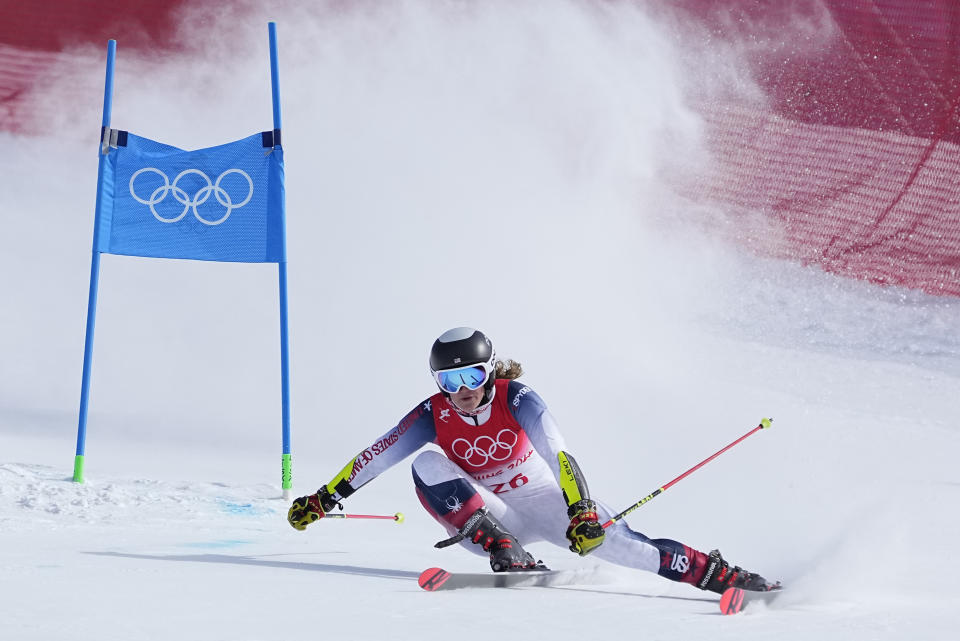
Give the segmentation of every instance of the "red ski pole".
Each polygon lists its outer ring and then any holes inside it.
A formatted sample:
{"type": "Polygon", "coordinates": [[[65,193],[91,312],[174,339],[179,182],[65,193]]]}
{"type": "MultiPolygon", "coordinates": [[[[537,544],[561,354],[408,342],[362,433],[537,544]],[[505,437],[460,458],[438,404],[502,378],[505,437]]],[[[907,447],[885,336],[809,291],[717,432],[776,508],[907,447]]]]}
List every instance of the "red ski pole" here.
{"type": "Polygon", "coordinates": [[[327,513],[324,518],[360,519],[371,519],[392,520],[398,523],[404,522],[404,515],[399,512],[393,515],[377,515],[355,514],[343,514],[327,513]]]}
{"type": "Polygon", "coordinates": [[[682,474],[656,490],[620,513],[614,516],[602,525],[603,528],[607,528],[630,513],[643,505],[665,491],[673,485],[747,438],[757,432],[763,429],[770,428],[773,419],[767,418],[762,418],[759,425],[744,435],[699,463],[682,474]]]}

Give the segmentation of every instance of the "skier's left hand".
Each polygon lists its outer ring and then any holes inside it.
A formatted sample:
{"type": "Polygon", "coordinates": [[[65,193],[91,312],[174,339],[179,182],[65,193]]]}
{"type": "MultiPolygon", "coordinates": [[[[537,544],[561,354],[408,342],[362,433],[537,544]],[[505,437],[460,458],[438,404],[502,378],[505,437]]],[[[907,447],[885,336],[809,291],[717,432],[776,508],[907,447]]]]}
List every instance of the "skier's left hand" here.
{"type": "Polygon", "coordinates": [[[595,502],[589,499],[584,499],[572,505],[568,510],[568,514],[571,518],[570,524],[566,531],[566,537],[571,542],[570,550],[584,557],[602,544],[605,536],[604,530],[599,522],[595,502]]]}

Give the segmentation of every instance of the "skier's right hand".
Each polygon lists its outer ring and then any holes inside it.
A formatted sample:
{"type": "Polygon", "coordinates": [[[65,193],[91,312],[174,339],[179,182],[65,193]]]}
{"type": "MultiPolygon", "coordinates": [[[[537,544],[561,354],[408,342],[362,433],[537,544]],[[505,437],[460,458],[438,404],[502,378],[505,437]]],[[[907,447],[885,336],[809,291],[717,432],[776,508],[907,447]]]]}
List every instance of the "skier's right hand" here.
{"type": "Polygon", "coordinates": [[[300,531],[305,530],[308,525],[324,517],[334,506],[338,505],[337,501],[330,496],[325,486],[317,492],[308,496],[300,497],[294,500],[288,512],[288,521],[292,527],[300,531]]]}

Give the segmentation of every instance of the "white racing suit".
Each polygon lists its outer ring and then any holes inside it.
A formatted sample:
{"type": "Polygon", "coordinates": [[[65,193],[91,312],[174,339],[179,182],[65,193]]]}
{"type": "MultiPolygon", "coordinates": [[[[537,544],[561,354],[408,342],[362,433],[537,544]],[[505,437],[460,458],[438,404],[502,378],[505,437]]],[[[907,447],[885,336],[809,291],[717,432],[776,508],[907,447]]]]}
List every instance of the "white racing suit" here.
{"type": "MultiPolygon", "coordinates": [[[[566,448],[553,418],[539,394],[516,380],[496,380],[492,403],[476,418],[460,415],[444,395],[438,393],[416,406],[393,428],[360,453],[326,486],[335,499],[345,498],[390,467],[432,442],[443,451],[425,450],[411,464],[417,495],[424,506],[453,536],[476,510],[485,506],[522,545],[543,540],[566,548],[569,544],[564,534],[569,524],[567,505],[560,488],[558,453],[566,448]]],[[[672,580],[696,584],[704,574],[708,556],[673,540],[649,538],[629,528],[622,520],[606,529],[604,543],[591,554],[615,564],[655,572],[672,580]]],[[[606,522],[614,512],[597,500],[600,523],[606,522]]],[[[475,553],[486,554],[480,547],[465,540],[462,544],[475,553]]]]}

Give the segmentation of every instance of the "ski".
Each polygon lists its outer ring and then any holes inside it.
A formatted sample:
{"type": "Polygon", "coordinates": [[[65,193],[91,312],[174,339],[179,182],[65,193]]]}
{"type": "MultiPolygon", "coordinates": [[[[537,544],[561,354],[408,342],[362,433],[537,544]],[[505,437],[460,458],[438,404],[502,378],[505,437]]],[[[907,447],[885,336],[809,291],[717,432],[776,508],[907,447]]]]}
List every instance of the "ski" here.
{"type": "Polygon", "coordinates": [[[781,588],[777,588],[767,591],[759,591],[745,590],[741,588],[730,588],[724,591],[719,603],[721,614],[726,615],[736,614],[744,610],[751,603],[759,602],[768,603],[773,601],[784,592],[781,588]]]}
{"type": "Polygon", "coordinates": [[[418,580],[419,586],[426,591],[436,591],[469,588],[501,588],[567,585],[574,582],[583,574],[573,571],[529,570],[522,571],[491,573],[457,573],[434,567],[422,572],[418,580]]]}

